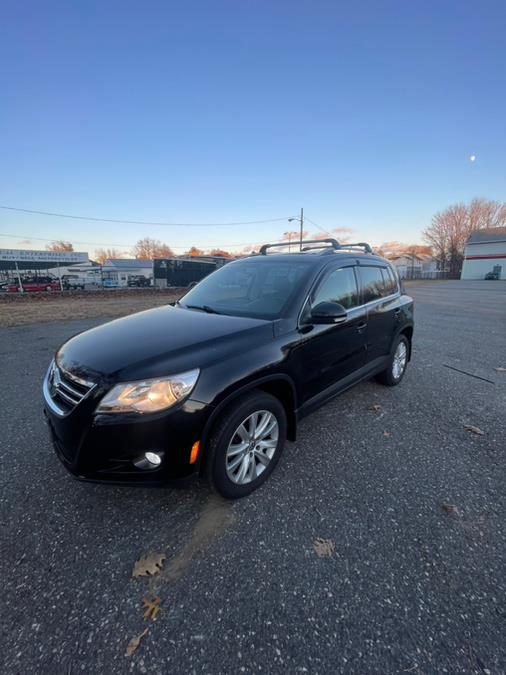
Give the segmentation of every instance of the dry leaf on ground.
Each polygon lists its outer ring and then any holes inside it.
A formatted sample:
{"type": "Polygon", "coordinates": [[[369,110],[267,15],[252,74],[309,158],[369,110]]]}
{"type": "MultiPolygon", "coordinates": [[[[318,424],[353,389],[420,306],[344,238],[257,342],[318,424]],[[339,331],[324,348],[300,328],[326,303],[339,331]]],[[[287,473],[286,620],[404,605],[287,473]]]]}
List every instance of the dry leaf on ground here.
{"type": "Polygon", "coordinates": [[[318,557],[330,557],[334,554],[335,550],[335,545],[334,541],[330,539],[316,538],[313,543],[314,550],[318,557]]]}
{"type": "Polygon", "coordinates": [[[495,370],[497,372],[506,372],[506,367],[496,367],[495,370]]]}
{"type": "Polygon", "coordinates": [[[143,615],[145,620],[151,619],[155,621],[160,610],[161,601],[160,597],[154,597],[151,601],[148,597],[143,599],[143,607],[145,610],[143,615]]]}
{"type": "Polygon", "coordinates": [[[461,514],[458,508],[454,505],[448,503],[444,503],[440,506],[446,513],[450,515],[454,515],[459,517],[462,515],[461,514]]]}
{"type": "Polygon", "coordinates": [[[483,431],[479,428],[475,426],[471,425],[464,425],[464,429],[469,432],[478,435],[485,435],[485,432],[483,431]]]}
{"type": "Polygon", "coordinates": [[[131,639],[127,646],[125,656],[129,657],[132,656],[139,646],[142,638],[148,633],[149,629],[150,628],[146,628],[141,634],[131,639]]]}
{"type": "Polygon", "coordinates": [[[368,409],[375,412],[379,412],[381,409],[381,405],[379,404],[374,404],[370,406],[369,407],[368,409]]]}
{"type": "Polygon", "coordinates": [[[135,563],[132,577],[147,576],[152,576],[157,574],[162,570],[163,563],[166,558],[165,554],[150,552],[146,556],[142,557],[135,563]]]}

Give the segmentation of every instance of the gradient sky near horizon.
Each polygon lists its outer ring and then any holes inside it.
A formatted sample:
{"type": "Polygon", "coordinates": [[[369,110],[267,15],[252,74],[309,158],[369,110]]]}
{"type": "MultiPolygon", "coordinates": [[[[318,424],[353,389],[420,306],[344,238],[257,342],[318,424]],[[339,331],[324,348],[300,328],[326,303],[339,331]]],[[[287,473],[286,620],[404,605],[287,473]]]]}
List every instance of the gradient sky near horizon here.
{"type": "MultiPolygon", "coordinates": [[[[116,219],[193,223],[216,223],[292,217],[303,206],[308,217],[325,229],[350,227],[354,238],[376,244],[392,240],[416,242],[433,213],[454,202],[483,197],[506,202],[506,5],[504,1],[338,2],[319,0],[216,0],[212,2],[51,1],[45,2],[6,0],[0,11],[0,205],[116,219]]],[[[0,209],[0,234],[0,248],[44,248],[47,238],[91,243],[74,248],[91,252],[100,245],[121,244],[126,248],[143,235],[161,239],[181,252],[188,246],[238,248],[251,243],[274,240],[293,227],[284,221],[245,226],[173,227],[109,224],[16,213],[0,209]]],[[[309,232],[319,231],[308,222],[309,232]]]]}

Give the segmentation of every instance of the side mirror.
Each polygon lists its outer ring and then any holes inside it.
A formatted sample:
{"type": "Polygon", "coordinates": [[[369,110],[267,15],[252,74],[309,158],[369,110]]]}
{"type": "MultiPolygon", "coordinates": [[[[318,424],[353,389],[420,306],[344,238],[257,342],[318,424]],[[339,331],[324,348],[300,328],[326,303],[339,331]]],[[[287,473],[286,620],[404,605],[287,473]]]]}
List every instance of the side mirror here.
{"type": "Polygon", "coordinates": [[[341,304],[330,302],[321,302],[312,309],[311,314],[311,322],[315,324],[336,324],[344,322],[347,317],[347,311],[341,304]]]}

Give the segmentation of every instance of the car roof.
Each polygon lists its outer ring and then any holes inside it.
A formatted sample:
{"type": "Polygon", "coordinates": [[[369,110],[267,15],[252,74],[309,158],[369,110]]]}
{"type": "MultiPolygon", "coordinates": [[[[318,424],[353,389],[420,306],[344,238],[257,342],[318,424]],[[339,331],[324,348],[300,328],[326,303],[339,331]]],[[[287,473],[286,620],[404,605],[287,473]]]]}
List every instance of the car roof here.
{"type": "Polygon", "coordinates": [[[323,252],[319,251],[315,252],[277,253],[271,253],[267,255],[253,255],[246,258],[239,259],[237,262],[241,260],[255,261],[262,265],[262,262],[275,260],[278,262],[300,262],[317,267],[323,267],[332,262],[354,262],[359,261],[363,263],[390,265],[389,261],[375,254],[365,253],[361,251],[339,250],[334,251],[330,249],[323,252]]]}
{"type": "Polygon", "coordinates": [[[310,266],[321,269],[336,261],[336,254],[340,257],[339,262],[371,263],[381,264],[389,266],[389,262],[375,254],[371,246],[366,242],[345,242],[341,243],[336,239],[330,236],[328,238],[306,239],[300,239],[300,241],[284,241],[261,245],[258,258],[275,257],[279,262],[286,260],[293,262],[304,260],[305,266],[310,266]],[[291,246],[296,247],[295,252],[291,253],[291,246]],[[280,248],[285,250],[279,252],[280,248]],[[308,265],[309,261],[313,265],[308,265]],[[288,246],[288,252],[285,251],[288,246]]]}

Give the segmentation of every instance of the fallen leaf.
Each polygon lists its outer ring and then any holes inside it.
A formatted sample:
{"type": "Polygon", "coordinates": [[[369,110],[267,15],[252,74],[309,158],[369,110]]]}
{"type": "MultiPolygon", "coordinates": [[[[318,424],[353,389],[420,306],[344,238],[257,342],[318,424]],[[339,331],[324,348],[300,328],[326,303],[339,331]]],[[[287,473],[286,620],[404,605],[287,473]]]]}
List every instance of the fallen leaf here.
{"type": "Polygon", "coordinates": [[[459,517],[461,516],[461,514],[458,508],[454,505],[447,503],[442,503],[441,507],[447,514],[452,515],[459,517]]]}
{"type": "Polygon", "coordinates": [[[483,431],[479,428],[475,426],[471,425],[464,425],[464,429],[469,432],[478,435],[485,435],[485,432],[483,431]]]}
{"type": "Polygon", "coordinates": [[[495,370],[497,372],[506,372],[506,367],[496,367],[495,370]]]}
{"type": "Polygon", "coordinates": [[[165,554],[150,552],[146,556],[142,557],[134,564],[133,577],[148,576],[152,576],[158,574],[161,570],[163,563],[166,558],[165,554]]]}
{"type": "Polygon", "coordinates": [[[335,545],[334,541],[330,539],[316,538],[313,543],[314,550],[318,557],[330,557],[334,554],[335,550],[335,545]]]}
{"type": "Polygon", "coordinates": [[[151,600],[147,598],[143,598],[143,606],[145,610],[144,615],[143,614],[145,620],[151,619],[154,621],[156,620],[158,612],[160,611],[161,599],[158,597],[156,597],[151,600]]]}
{"type": "Polygon", "coordinates": [[[139,646],[142,638],[148,633],[149,629],[150,628],[146,628],[141,634],[131,639],[127,646],[125,656],[129,657],[132,656],[139,646]]]}
{"type": "Polygon", "coordinates": [[[377,404],[370,405],[368,409],[375,412],[379,412],[381,409],[381,405],[377,404]]]}
{"type": "Polygon", "coordinates": [[[385,431],[383,432],[383,436],[388,438],[392,436],[391,432],[385,431]]]}

